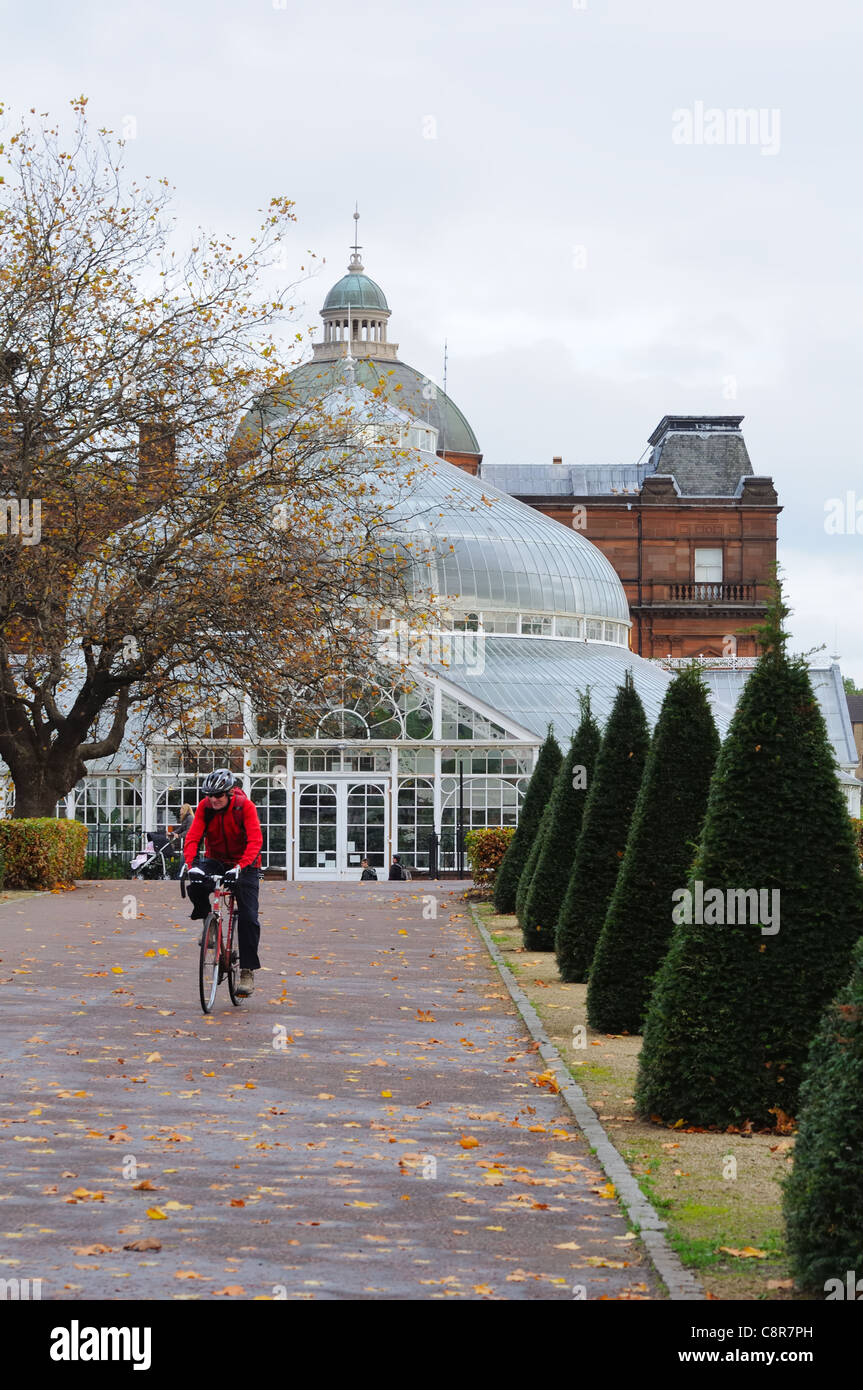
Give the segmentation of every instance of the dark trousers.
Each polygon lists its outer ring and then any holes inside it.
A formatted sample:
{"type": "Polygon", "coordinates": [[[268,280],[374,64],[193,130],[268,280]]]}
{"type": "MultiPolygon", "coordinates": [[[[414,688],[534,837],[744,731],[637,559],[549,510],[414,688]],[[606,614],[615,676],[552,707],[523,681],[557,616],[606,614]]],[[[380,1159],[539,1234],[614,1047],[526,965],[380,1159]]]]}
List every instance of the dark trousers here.
{"type": "MultiPolygon", "coordinates": [[[[237,902],[238,914],[237,926],[241,969],[260,970],[258,951],[260,936],[260,925],[258,917],[259,885],[259,869],[250,866],[242,869],[233,890],[237,902]]],[[[210,909],[210,890],[204,885],[187,880],[189,896],[196,910],[210,909]]],[[[216,859],[198,858],[194,862],[194,867],[202,869],[208,875],[223,875],[228,866],[216,859]]]]}

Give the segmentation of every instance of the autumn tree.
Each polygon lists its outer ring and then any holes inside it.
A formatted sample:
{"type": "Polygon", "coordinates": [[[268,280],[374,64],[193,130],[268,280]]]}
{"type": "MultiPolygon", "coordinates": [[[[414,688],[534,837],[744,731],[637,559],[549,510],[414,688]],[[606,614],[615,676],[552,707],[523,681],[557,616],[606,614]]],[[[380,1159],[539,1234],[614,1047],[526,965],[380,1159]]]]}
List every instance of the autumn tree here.
{"type": "Polygon", "coordinates": [[[396,449],[369,449],[369,417],[357,421],[350,399],[308,402],[288,412],[271,409],[287,365],[279,348],[292,307],[292,291],[273,287],[294,215],[286,197],[273,197],[248,247],[225,235],[201,233],[182,254],[176,248],[165,181],[134,182],[124,173],[122,143],[88,130],[84,98],[74,101],[72,131],[27,119],[4,138],[0,184],[0,489],[6,498],[0,546],[0,754],[15,781],[15,816],[53,815],[56,803],[86,772],[88,763],[118,751],[133,710],[158,729],[182,728],[227,689],[247,693],[258,708],[271,707],[290,685],[309,696],[341,672],[375,668],[377,612],[409,603],[405,556],[391,541],[392,491],[375,486],[400,468],[396,449]]]}

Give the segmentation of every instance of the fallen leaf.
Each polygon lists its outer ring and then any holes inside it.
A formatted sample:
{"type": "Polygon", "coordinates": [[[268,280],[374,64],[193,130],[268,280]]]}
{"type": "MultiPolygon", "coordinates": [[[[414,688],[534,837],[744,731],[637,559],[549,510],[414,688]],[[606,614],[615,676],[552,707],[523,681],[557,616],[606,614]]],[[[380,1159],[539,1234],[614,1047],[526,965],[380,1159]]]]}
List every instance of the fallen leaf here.
{"type": "Polygon", "coordinates": [[[613,1199],[616,1195],[616,1190],[613,1183],[609,1182],[600,1187],[591,1187],[589,1190],[596,1193],[603,1198],[609,1200],[613,1199]]]}
{"type": "Polygon", "coordinates": [[[731,1254],[733,1256],[743,1258],[767,1258],[767,1252],[750,1246],[741,1248],[719,1247],[720,1251],[731,1254]]]}
{"type": "Polygon", "coordinates": [[[154,1238],[142,1238],[124,1245],[124,1250],[137,1251],[159,1251],[162,1247],[162,1242],[154,1238]]]}

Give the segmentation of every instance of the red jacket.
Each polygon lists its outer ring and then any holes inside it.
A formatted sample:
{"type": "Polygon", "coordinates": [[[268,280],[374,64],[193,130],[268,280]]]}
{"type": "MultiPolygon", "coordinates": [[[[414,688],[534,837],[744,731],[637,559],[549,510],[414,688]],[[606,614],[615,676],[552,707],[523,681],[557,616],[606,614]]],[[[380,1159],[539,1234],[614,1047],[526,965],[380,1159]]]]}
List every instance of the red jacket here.
{"type": "Polygon", "coordinates": [[[211,813],[207,825],[204,812],[210,810],[209,801],[206,797],[199,803],[184,842],[184,856],[187,866],[191,866],[197,854],[201,839],[205,838],[207,856],[224,862],[227,867],[261,866],[262,833],[256,808],[240,788],[234,788],[226,807],[211,813]]]}

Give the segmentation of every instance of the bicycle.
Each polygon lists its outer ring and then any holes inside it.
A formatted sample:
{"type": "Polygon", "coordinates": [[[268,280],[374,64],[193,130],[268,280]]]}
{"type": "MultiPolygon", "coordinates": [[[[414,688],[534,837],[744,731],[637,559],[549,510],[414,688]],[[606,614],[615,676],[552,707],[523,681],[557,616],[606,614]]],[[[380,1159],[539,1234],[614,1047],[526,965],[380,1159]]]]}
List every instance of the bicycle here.
{"type": "MultiPolygon", "coordinates": [[[[211,1014],[219,984],[226,979],[231,1003],[237,1007],[245,996],[238,993],[240,970],[237,931],[238,910],[232,886],[225,886],[225,875],[209,875],[199,881],[215,893],[215,905],[203,922],[199,956],[199,987],[201,1007],[205,1014],[211,1014]]],[[[188,877],[188,869],[184,867],[181,877],[181,896],[186,897],[185,881],[188,877]]]]}

